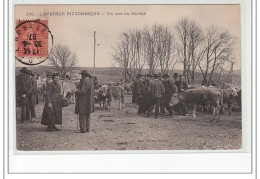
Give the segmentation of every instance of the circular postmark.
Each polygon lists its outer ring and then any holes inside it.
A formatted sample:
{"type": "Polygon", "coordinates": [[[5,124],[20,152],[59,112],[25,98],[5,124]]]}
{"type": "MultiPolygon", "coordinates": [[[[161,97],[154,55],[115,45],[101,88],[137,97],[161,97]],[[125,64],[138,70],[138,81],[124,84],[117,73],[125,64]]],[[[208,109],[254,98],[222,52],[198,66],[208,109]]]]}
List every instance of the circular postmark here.
{"type": "Polygon", "coordinates": [[[18,20],[17,23],[15,30],[16,31],[16,35],[15,42],[16,40],[15,58],[20,62],[27,65],[37,65],[45,61],[49,56],[52,51],[53,45],[53,37],[48,27],[48,21],[46,20],[18,20]]]}

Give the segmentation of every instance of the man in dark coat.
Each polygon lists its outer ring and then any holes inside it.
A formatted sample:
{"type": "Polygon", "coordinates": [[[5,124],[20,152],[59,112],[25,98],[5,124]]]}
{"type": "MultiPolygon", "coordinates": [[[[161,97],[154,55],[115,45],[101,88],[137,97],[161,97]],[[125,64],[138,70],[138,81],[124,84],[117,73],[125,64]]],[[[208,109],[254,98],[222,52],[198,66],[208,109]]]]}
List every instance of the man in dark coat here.
{"type": "Polygon", "coordinates": [[[82,78],[80,81],[76,92],[77,100],[75,108],[75,113],[79,115],[80,131],[81,133],[85,133],[90,131],[90,113],[94,112],[95,111],[94,100],[94,94],[95,90],[94,83],[94,79],[92,79],[90,74],[89,74],[87,70],[84,70],[80,73],[82,78]]]}
{"type": "Polygon", "coordinates": [[[27,68],[25,67],[24,67],[19,71],[22,73],[17,76],[16,77],[16,86],[17,94],[16,99],[17,97],[17,103],[20,108],[21,106],[21,122],[28,121],[30,120],[29,111],[28,96],[30,91],[31,85],[29,77],[27,68]]]}
{"type": "Polygon", "coordinates": [[[174,82],[175,82],[179,81],[179,77],[178,73],[174,73],[173,78],[174,78],[174,82]]]}
{"type": "Polygon", "coordinates": [[[35,107],[37,98],[37,84],[35,76],[32,72],[28,70],[28,73],[30,77],[29,76],[30,80],[31,86],[28,97],[29,109],[29,115],[30,121],[35,121],[36,119],[35,107]]]}
{"type": "Polygon", "coordinates": [[[179,80],[175,82],[176,85],[178,89],[178,92],[181,93],[186,90],[188,89],[188,85],[187,84],[184,80],[184,76],[182,75],[180,75],[179,78],[179,80]]]}
{"type": "Polygon", "coordinates": [[[148,74],[145,75],[144,86],[145,90],[144,101],[144,110],[146,114],[146,111],[149,118],[151,114],[151,110],[153,109],[149,109],[150,105],[152,102],[152,78],[151,80],[152,75],[148,74]]]}
{"type": "Polygon", "coordinates": [[[138,113],[136,114],[141,115],[145,113],[144,108],[144,103],[145,105],[144,100],[145,89],[144,84],[143,75],[139,74],[137,76],[136,85],[135,83],[135,88],[137,99],[137,104],[139,105],[138,108],[138,113]]]}
{"type": "Polygon", "coordinates": [[[168,74],[164,74],[163,79],[162,81],[165,89],[165,93],[163,95],[162,99],[164,107],[168,110],[170,116],[173,116],[173,109],[169,104],[171,100],[173,93],[177,93],[177,91],[178,91],[176,86],[170,79],[168,74]]]}
{"type": "Polygon", "coordinates": [[[155,79],[152,85],[152,94],[155,100],[156,107],[155,112],[155,118],[158,118],[159,113],[159,109],[161,101],[162,96],[165,92],[165,89],[163,84],[162,81],[159,80],[159,75],[156,74],[154,75],[155,79]]]}

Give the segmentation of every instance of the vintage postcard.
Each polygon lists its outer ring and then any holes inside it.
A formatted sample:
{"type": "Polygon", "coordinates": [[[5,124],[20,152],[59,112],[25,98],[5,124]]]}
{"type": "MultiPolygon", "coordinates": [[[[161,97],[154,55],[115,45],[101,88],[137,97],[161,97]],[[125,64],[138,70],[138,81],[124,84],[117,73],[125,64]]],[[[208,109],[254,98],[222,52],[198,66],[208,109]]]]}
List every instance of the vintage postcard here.
{"type": "Polygon", "coordinates": [[[243,67],[242,34],[243,30],[241,4],[131,4],[80,4],[14,4],[13,9],[12,36],[14,82],[15,86],[14,95],[15,107],[13,125],[13,151],[22,154],[28,152],[40,153],[59,152],[138,152],[156,153],[165,152],[244,152],[250,150],[250,125],[244,121],[249,116],[250,100],[242,96],[249,91],[251,82],[243,82],[243,78],[249,75],[250,67],[243,67]],[[249,88],[242,88],[242,84],[249,85],[249,88]]]}

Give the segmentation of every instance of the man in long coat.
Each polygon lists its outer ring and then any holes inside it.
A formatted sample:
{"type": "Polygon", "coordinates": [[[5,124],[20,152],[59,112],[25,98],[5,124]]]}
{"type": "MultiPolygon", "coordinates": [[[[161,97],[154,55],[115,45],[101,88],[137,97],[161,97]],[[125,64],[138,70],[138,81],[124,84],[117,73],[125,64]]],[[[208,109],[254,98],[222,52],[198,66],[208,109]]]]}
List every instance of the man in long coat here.
{"type": "Polygon", "coordinates": [[[153,82],[153,75],[148,74],[147,76],[147,80],[145,84],[146,99],[146,103],[145,104],[147,107],[147,117],[149,117],[150,119],[151,113],[153,111],[153,107],[155,103],[155,99],[154,99],[152,94],[153,82]]]}
{"type": "Polygon", "coordinates": [[[165,92],[165,89],[163,84],[162,81],[159,80],[159,75],[156,74],[154,75],[155,79],[152,86],[152,94],[154,98],[156,103],[155,114],[155,118],[158,118],[159,113],[159,109],[161,101],[162,96],[165,92]]]}
{"type": "Polygon", "coordinates": [[[95,111],[94,100],[94,90],[95,92],[94,82],[87,70],[84,70],[80,73],[82,78],[80,81],[76,92],[77,98],[77,100],[75,108],[75,113],[79,115],[80,131],[81,133],[85,133],[90,131],[90,113],[94,112],[95,111]]]}
{"type": "Polygon", "coordinates": [[[28,70],[29,72],[31,87],[29,93],[28,97],[29,107],[29,115],[30,121],[35,121],[36,119],[35,106],[37,103],[36,104],[37,98],[37,84],[35,76],[32,72],[28,70]]]}
{"type": "MultiPolygon", "coordinates": [[[[176,85],[178,89],[178,93],[181,93],[188,89],[188,85],[187,84],[184,80],[184,76],[183,75],[179,75],[179,80],[175,82],[176,85]]],[[[188,113],[188,109],[187,106],[183,105],[185,104],[180,103],[179,106],[179,114],[182,115],[186,115],[188,113]]]]}
{"type": "Polygon", "coordinates": [[[138,73],[136,82],[135,87],[137,98],[137,104],[139,105],[138,109],[138,113],[136,114],[141,115],[145,113],[144,108],[144,103],[145,105],[144,100],[145,88],[143,78],[142,79],[143,75],[139,74],[138,73]]]}
{"type": "Polygon", "coordinates": [[[178,91],[176,86],[170,78],[168,74],[164,74],[163,79],[162,81],[165,88],[165,93],[163,95],[162,99],[164,107],[168,110],[170,116],[174,115],[173,114],[173,109],[169,104],[171,100],[173,93],[177,93],[177,91],[178,91]]]}
{"type": "Polygon", "coordinates": [[[30,91],[31,85],[29,77],[27,68],[25,67],[24,67],[19,71],[22,73],[17,76],[16,77],[16,83],[17,97],[16,95],[17,100],[17,104],[20,108],[21,106],[21,122],[28,121],[30,120],[29,111],[28,96],[30,91]]]}

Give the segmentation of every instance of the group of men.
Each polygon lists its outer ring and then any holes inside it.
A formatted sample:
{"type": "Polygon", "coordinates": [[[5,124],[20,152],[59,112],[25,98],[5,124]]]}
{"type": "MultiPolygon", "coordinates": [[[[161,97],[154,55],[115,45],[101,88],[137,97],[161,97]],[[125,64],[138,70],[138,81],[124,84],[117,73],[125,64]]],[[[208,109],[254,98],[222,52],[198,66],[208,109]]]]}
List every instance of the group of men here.
{"type": "Polygon", "coordinates": [[[21,74],[17,75],[16,78],[16,101],[17,107],[20,107],[21,109],[21,122],[22,122],[29,121],[27,122],[35,121],[36,116],[35,109],[35,105],[38,104],[37,85],[36,79],[37,77],[33,72],[29,70],[25,67],[24,67],[20,70],[21,74]]]}
{"type": "Polygon", "coordinates": [[[174,107],[174,108],[169,105],[172,95],[176,95],[183,92],[184,90],[188,89],[188,86],[184,79],[183,75],[178,75],[178,73],[173,73],[175,74],[171,77],[167,74],[162,75],[156,74],[153,75],[147,74],[146,75],[138,74],[135,81],[133,82],[132,87],[133,95],[132,102],[139,105],[138,110],[138,115],[146,115],[150,118],[155,104],[155,111],[154,115],[157,119],[160,113],[165,115],[165,107],[169,113],[169,116],[173,116],[174,111],[180,114],[185,114],[186,112],[185,107],[180,104],[174,107]]]}

